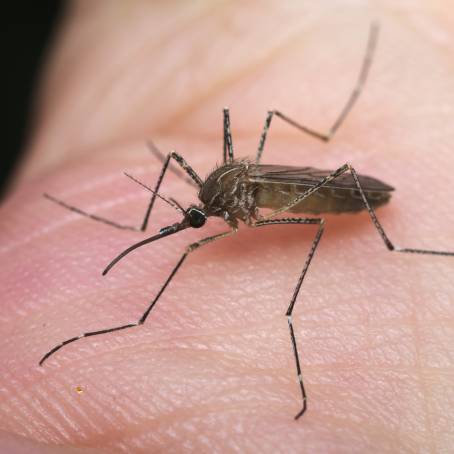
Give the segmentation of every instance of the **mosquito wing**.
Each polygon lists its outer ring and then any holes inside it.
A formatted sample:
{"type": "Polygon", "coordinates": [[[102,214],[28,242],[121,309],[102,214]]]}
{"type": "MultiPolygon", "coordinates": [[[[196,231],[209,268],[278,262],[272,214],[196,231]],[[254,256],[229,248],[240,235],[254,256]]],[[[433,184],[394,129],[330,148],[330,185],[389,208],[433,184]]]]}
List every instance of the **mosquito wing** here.
{"type": "MultiPolygon", "coordinates": [[[[312,187],[334,172],[331,170],[322,170],[311,167],[298,167],[278,165],[254,165],[249,167],[249,180],[254,182],[299,185],[307,187],[312,187]]],[[[364,191],[383,192],[393,191],[394,188],[373,177],[358,174],[359,182],[364,191]]],[[[326,184],[326,187],[336,189],[346,190],[357,189],[353,176],[349,173],[345,173],[326,184]]]]}

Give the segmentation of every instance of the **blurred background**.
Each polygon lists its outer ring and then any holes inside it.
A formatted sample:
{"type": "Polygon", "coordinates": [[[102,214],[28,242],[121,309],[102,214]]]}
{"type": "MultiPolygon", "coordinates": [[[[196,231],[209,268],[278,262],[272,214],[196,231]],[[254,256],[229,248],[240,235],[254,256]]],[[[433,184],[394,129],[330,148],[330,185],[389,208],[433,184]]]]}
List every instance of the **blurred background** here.
{"type": "Polygon", "coordinates": [[[0,198],[4,197],[11,177],[26,147],[32,118],[33,99],[41,68],[45,61],[46,52],[54,34],[60,17],[65,7],[65,1],[19,2],[18,6],[7,11],[3,10],[4,21],[2,30],[3,36],[2,42],[4,46],[4,67],[2,76],[5,90],[4,98],[6,102],[3,107],[3,134],[2,164],[0,168],[0,198]]]}

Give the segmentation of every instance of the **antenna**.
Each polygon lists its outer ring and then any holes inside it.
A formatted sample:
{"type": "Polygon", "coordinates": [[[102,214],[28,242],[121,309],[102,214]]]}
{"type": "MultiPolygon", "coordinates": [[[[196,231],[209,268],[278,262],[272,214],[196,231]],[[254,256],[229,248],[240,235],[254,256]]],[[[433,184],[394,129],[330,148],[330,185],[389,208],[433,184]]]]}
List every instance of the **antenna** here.
{"type": "Polygon", "coordinates": [[[184,215],[186,214],[186,211],[182,208],[180,204],[173,199],[168,199],[162,195],[161,195],[134,177],[129,174],[125,172],[124,171],[125,176],[126,176],[138,184],[157,196],[175,209],[180,212],[184,215]]]}

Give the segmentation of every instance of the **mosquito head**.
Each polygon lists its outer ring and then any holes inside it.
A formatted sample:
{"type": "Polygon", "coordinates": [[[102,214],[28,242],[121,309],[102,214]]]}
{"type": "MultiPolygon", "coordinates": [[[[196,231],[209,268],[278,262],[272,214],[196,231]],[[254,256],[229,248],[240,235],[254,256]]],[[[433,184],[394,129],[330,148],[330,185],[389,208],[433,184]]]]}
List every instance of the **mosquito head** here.
{"type": "Polygon", "coordinates": [[[200,207],[194,206],[190,206],[186,212],[186,216],[190,226],[194,228],[200,228],[206,223],[207,217],[206,213],[200,207]]]}

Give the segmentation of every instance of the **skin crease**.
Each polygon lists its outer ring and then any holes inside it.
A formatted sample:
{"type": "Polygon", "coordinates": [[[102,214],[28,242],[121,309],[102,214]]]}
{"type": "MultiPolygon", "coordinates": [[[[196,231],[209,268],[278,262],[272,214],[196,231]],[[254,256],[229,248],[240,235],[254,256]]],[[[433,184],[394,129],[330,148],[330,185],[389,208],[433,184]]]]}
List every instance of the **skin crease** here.
{"type": "MultiPolygon", "coordinates": [[[[203,178],[221,159],[221,107],[230,105],[236,156],[253,156],[267,110],[274,107],[310,127],[326,131],[348,97],[361,63],[371,19],[380,19],[381,34],[370,77],[360,100],[332,142],[325,144],[299,133],[274,118],[263,162],[336,168],[348,161],[361,173],[373,175],[396,187],[391,203],[377,212],[392,242],[402,247],[454,250],[454,211],[451,183],[454,172],[453,88],[454,15],[448,3],[418,2],[418,8],[395,3],[303,2],[275,3],[264,9],[262,3],[156,2],[79,2],[72,3],[61,25],[41,87],[34,131],[27,156],[0,214],[2,303],[1,330],[0,444],[9,452],[345,452],[448,452],[454,441],[453,427],[454,389],[454,262],[453,258],[388,253],[367,215],[327,216],[325,233],[302,288],[293,317],[309,401],[308,413],[296,423],[293,419],[301,405],[285,312],[315,231],[313,227],[270,227],[254,230],[243,227],[238,235],[206,247],[191,255],[142,327],[82,340],[59,351],[40,369],[37,364],[42,355],[59,342],[87,331],[112,327],[138,320],[189,242],[226,229],[222,221],[213,219],[201,230],[183,232],[133,252],[103,278],[100,271],[123,249],[181,218],[177,212],[159,202],[145,234],[116,230],[69,212],[40,197],[44,191],[87,210],[122,222],[139,225],[149,194],[123,176],[124,170],[152,186],[161,166],[143,144],[150,136],[165,153],[175,147],[203,178]]],[[[161,190],[186,206],[196,198],[193,189],[169,173],[161,190]]]]}

